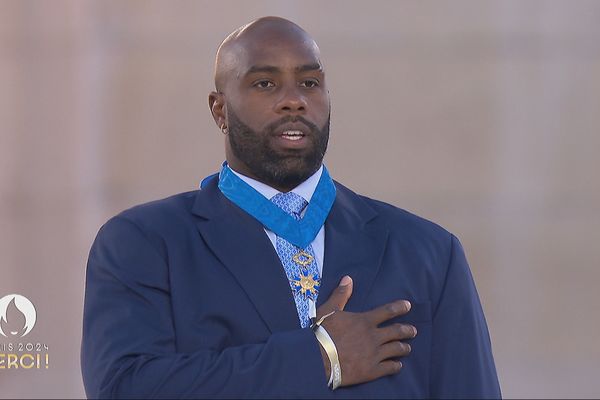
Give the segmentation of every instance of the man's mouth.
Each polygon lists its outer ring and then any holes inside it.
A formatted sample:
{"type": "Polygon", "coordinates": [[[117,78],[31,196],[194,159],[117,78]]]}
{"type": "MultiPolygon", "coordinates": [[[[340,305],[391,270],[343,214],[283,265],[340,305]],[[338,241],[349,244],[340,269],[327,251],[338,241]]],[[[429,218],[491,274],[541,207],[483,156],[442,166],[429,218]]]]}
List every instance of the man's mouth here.
{"type": "Polygon", "coordinates": [[[298,130],[285,130],[285,131],[281,133],[281,137],[288,140],[296,141],[302,139],[305,135],[302,131],[298,130]]]}

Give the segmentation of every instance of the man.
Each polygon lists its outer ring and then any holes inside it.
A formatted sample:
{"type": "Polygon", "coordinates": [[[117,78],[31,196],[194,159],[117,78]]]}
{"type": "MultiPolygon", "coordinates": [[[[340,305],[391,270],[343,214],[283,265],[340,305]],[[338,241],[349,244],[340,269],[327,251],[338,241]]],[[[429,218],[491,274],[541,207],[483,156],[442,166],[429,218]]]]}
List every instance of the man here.
{"type": "Polygon", "coordinates": [[[132,208],[115,217],[102,227],[90,253],[87,275],[82,352],[83,377],[88,397],[235,397],[352,398],[500,397],[485,319],[462,248],[456,238],[438,226],[385,203],[359,196],[331,179],[322,163],[329,137],[329,95],[317,44],[298,26],[282,18],[265,17],[239,28],[224,41],[217,52],[214,90],[208,100],[215,123],[225,135],[226,161],[220,173],[203,180],[202,189],[132,208]]]}

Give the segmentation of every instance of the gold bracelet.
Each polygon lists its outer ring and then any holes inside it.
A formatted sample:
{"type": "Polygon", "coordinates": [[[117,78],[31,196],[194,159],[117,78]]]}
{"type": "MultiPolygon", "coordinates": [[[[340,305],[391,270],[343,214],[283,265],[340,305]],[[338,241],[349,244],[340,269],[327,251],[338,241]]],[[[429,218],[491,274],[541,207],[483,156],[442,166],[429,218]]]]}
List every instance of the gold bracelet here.
{"type": "Polygon", "coordinates": [[[342,381],[341,376],[341,368],[338,353],[335,344],[328,333],[323,326],[319,325],[314,332],[318,341],[326,352],[330,362],[330,378],[328,384],[331,388],[333,390],[337,389],[341,384],[342,381]]]}

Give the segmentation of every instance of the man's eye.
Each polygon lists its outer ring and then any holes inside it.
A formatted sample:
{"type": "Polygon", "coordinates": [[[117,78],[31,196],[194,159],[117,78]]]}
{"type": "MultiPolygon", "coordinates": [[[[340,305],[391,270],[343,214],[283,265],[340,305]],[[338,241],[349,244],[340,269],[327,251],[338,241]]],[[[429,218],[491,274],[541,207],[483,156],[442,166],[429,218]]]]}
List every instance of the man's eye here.
{"type": "Polygon", "coordinates": [[[304,87],[311,88],[319,86],[319,82],[318,81],[314,79],[309,79],[311,80],[306,80],[301,83],[301,86],[304,87]]]}
{"type": "Polygon", "coordinates": [[[263,89],[269,88],[274,86],[273,82],[265,80],[262,80],[257,82],[253,85],[256,87],[263,89]]]}

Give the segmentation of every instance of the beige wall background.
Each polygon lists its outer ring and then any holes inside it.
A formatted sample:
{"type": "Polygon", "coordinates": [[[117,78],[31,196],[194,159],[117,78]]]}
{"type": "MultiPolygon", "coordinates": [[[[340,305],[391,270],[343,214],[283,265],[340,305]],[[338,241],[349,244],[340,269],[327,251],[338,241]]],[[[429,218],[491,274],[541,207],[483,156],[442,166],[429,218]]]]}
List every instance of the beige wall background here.
{"type": "Polygon", "coordinates": [[[288,17],[312,33],[320,44],[332,94],[332,136],[326,162],[334,177],[359,192],[394,204],[436,221],[460,237],[466,249],[488,319],[503,393],[507,397],[600,397],[600,352],[598,307],[600,303],[600,160],[600,1],[513,0],[471,1],[140,1],[9,1],[0,1],[0,297],[13,292],[25,295],[35,303],[39,320],[27,340],[49,345],[50,367],[42,370],[0,370],[0,397],[84,397],[79,364],[83,293],[87,252],[100,225],[114,214],[135,204],[195,188],[203,177],[217,170],[223,158],[223,139],[210,117],[207,105],[214,53],[220,40],[238,26],[264,14],[288,17]]]}

